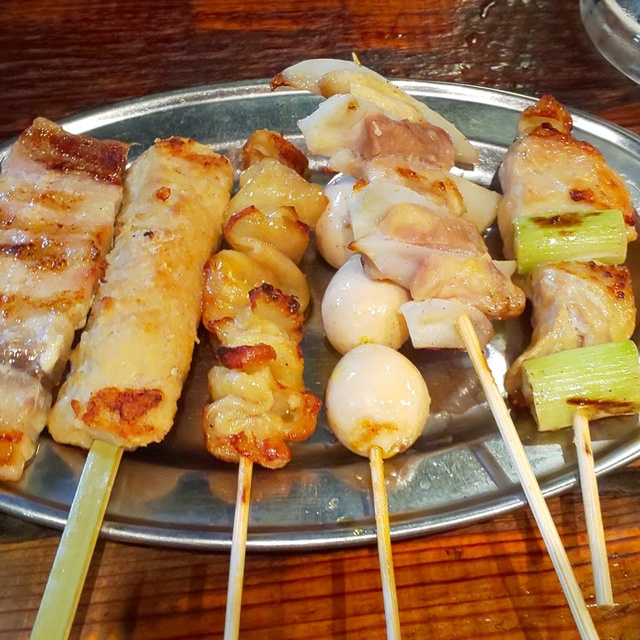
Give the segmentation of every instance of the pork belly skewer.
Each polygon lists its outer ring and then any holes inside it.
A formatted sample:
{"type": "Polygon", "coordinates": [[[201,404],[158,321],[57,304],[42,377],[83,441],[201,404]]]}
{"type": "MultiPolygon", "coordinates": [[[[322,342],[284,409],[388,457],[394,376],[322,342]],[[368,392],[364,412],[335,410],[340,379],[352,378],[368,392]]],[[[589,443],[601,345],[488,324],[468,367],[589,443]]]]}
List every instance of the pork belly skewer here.
{"type": "Polygon", "coordinates": [[[640,383],[637,350],[629,340],[634,330],[636,311],[628,268],[615,265],[624,261],[628,241],[636,238],[636,214],[623,179],[607,165],[602,155],[588,143],[578,141],[571,135],[572,123],[569,113],[550,96],[545,96],[524,111],[519,126],[520,137],[509,150],[499,173],[505,196],[499,208],[499,223],[506,251],[517,257],[520,271],[529,278],[533,311],[533,342],[511,366],[504,381],[514,403],[529,406],[541,431],[573,426],[594,577],[596,601],[599,605],[614,605],[588,420],[611,415],[634,413],[640,409],[640,383]]]}
{"type": "Polygon", "coordinates": [[[224,639],[231,640],[238,637],[250,502],[252,472],[254,463],[270,469],[282,468],[292,457],[287,441],[302,441],[313,435],[320,406],[320,400],[305,388],[303,378],[304,363],[300,349],[304,313],[311,300],[305,276],[297,266],[309,242],[309,233],[327,203],[321,188],[305,180],[309,164],[303,153],[277,133],[261,130],[252,135],[243,149],[244,171],[240,178],[240,189],[230,202],[224,234],[228,247],[214,255],[206,264],[206,283],[203,301],[203,322],[210,334],[216,363],[208,374],[212,402],[204,409],[202,422],[208,450],[217,458],[239,464],[239,470],[228,587],[224,639]]]}
{"type": "MultiPolygon", "coordinates": [[[[335,109],[328,108],[329,99],[316,112],[300,123],[310,151],[330,155],[332,165],[358,166],[369,158],[363,141],[382,137],[384,130],[374,122],[367,128],[367,115],[379,112],[380,104],[399,106],[390,98],[389,91],[396,99],[398,90],[383,87],[379,81],[372,82],[357,73],[349,75],[347,82],[335,82],[336,71],[335,64],[321,61],[314,64],[305,64],[305,74],[293,73],[289,69],[276,76],[276,87],[282,84],[319,91],[324,95],[331,93],[334,99],[337,91],[322,91],[324,85],[341,87],[342,99],[335,109]],[[338,123],[323,140],[321,122],[338,123]],[[364,92],[368,96],[366,101],[360,99],[364,92]],[[281,77],[294,79],[283,83],[281,77]],[[314,139],[321,146],[314,149],[314,139]]],[[[558,534],[508,410],[488,367],[472,323],[464,308],[448,309],[449,316],[470,356],[515,466],[526,496],[547,547],[578,627],[583,638],[597,638],[596,632],[558,534]]],[[[415,256],[415,242],[403,227],[403,217],[399,215],[382,229],[376,227],[370,235],[366,254],[376,267],[369,274],[391,279],[420,292],[421,297],[429,298],[429,263],[442,274],[442,266],[437,259],[429,259],[429,253],[435,249],[442,255],[442,247],[427,247],[426,263],[424,247],[420,247],[422,255],[418,261],[406,260],[406,256],[415,256]],[[394,241],[396,250],[404,249],[404,260],[392,260],[394,241]],[[402,264],[413,264],[413,269],[399,268],[402,264]]],[[[432,162],[439,159],[441,165],[446,167],[447,139],[437,131],[428,132],[427,126],[418,134],[424,138],[432,138],[436,152],[429,160],[429,146],[425,146],[423,161],[432,162]]],[[[514,306],[517,296],[507,296],[508,303],[500,303],[491,293],[494,288],[481,278],[477,283],[484,292],[484,305],[504,313],[514,306]]],[[[487,262],[476,253],[472,253],[475,257],[461,273],[473,273],[480,264],[485,264],[484,275],[492,272],[487,262]]],[[[475,240],[463,233],[463,243],[468,252],[475,240]]],[[[459,235],[454,242],[451,236],[445,239],[449,249],[462,241],[459,235]]],[[[402,121],[406,112],[398,110],[390,120],[402,121]]],[[[454,133],[448,144],[460,145],[464,142],[454,133]]],[[[446,279],[440,277],[435,279],[446,292],[448,286],[446,279]]],[[[363,243],[357,237],[353,247],[362,251],[363,243]]],[[[454,259],[444,265],[454,265],[459,256],[449,256],[454,259]]],[[[465,286],[459,286],[453,294],[462,294],[465,286]]],[[[459,270],[453,269],[448,272],[455,277],[459,270]]],[[[418,233],[425,239],[430,234],[418,233]]]]}
{"type": "Polygon", "coordinates": [[[112,244],[114,219],[121,203],[128,144],[71,134],[49,120],[38,118],[19,137],[4,160],[0,177],[0,270],[2,283],[0,293],[0,376],[3,393],[0,399],[0,480],[19,481],[26,464],[35,453],[38,436],[44,427],[51,400],[51,389],[58,383],[66,365],[75,331],[83,327],[99,280],[104,272],[104,259],[112,244]]]}
{"type": "Polygon", "coordinates": [[[233,180],[233,170],[228,160],[190,139],[172,138],[157,142],[132,165],[127,174],[123,207],[117,221],[115,244],[107,259],[108,265],[85,331],[71,357],[71,370],[48,417],[49,432],[59,442],[89,448],[89,454],[53,566],[31,637],[49,640],[67,638],[122,452],[162,440],[172,426],[178,400],[189,368],[201,312],[204,263],[220,240],[223,217],[233,180]]]}

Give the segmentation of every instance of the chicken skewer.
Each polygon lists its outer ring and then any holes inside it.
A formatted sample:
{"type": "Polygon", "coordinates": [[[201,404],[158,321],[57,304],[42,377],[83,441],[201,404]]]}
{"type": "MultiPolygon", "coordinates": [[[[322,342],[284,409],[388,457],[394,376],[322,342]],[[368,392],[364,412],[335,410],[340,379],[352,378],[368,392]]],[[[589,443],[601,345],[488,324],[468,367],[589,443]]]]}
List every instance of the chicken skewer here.
{"type": "Polygon", "coordinates": [[[172,426],[178,400],[189,368],[200,318],[204,263],[220,239],[223,215],[234,177],[229,161],[190,139],[172,138],[157,142],[132,165],[127,176],[123,209],[117,221],[115,244],[86,329],[71,357],[71,372],[63,384],[48,420],[49,433],[59,442],[91,449],[31,635],[35,639],[58,640],[68,636],[111,488],[123,450],[129,450],[162,440],[172,426]]]}
{"type": "Polygon", "coordinates": [[[112,244],[114,220],[123,196],[123,182],[128,144],[71,134],[45,118],[39,118],[21,134],[4,161],[0,178],[0,272],[2,276],[0,315],[0,375],[3,391],[0,406],[0,480],[19,480],[27,463],[35,453],[38,436],[44,427],[51,402],[51,391],[59,381],[67,363],[75,331],[83,327],[98,283],[104,272],[105,257],[112,244]]]}
{"type": "Polygon", "coordinates": [[[209,385],[212,401],[204,410],[202,422],[209,451],[222,460],[239,463],[236,507],[233,530],[224,637],[229,640],[238,638],[253,467],[256,463],[270,469],[281,468],[289,462],[292,453],[285,442],[303,440],[312,436],[321,402],[304,387],[302,356],[300,350],[304,312],[311,299],[305,276],[297,266],[309,242],[309,232],[327,203],[321,188],[306,181],[307,158],[277,133],[261,130],[251,136],[243,149],[244,171],[240,178],[240,188],[230,203],[223,235],[228,246],[210,259],[205,267],[206,283],[203,301],[203,321],[211,337],[215,363],[209,374],[209,385]]]}
{"type": "MultiPolygon", "coordinates": [[[[594,410],[596,398],[581,408],[578,402],[563,421],[542,418],[542,394],[537,383],[533,394],[533,372],[538,366],[560,364],[571,349],[579,349],[584,359],[576,365],[581,372],[593,367],[588,356],[596,345],[617,343],[629,339],[634,329],[636,312],[629,270],[614,263],[624,262],[627,241],[635,239],[636,216],[629,193],[621,177],[609,167],[601,154],[588,143],[578,141],[571,135],[572,123],[569,113],[549,95],[524,111],[519,126],[520,137],[509,150],[499,173],[505,195],[498,209],[498,220],[506,252],[517,257],[519,267],[530,279],[534,329],[532,343],[506,372],[505,384],[515,404],[530,405],[540,430],[573,425],[593,569],[597,605],[613,605],[613,598],[589,428],[589,417],[599,417],[594,410]]],[[[632,402],[623,407],[612,398],[598,412],[600,416],[637,411],[632,402]]],[[[570,393],[574,399],[589,393],[580,377],[566,372],[573,378],[570,393]]],[[[561,394],[570,390],[558,378],[561,394]]],[[[612,380],[612,385],[619,388],[621,382],[612,380]]]]}
{"type": "Polygon", "coordinates": [[[370,343],[354,347],[339,361],[330,377],[326,392],[326,407],[329,426],[342,444],[355,453],[368,458],[370,463],[377,539],[388,640],[399,640],[401,636],[390,536],[388,502],[385,484],[383,461],[409,448],[422,433],[429,414],[430,396],[422,375],[410,361],[392,348],[382,345],[370,343]]]}
{"type": "MultiPolygon", "coordinates": [[[[449,323],[458,326],[459,339],[451,344],[438,343],[438,346],[461,346],[457,342],[461,339],[472,359],[517,470],[526,495],[547,546],[578,627],[583,638],[597,638],[596,632],[534,474],[505,405],[486,364],[475,330],[464,308],[449,309],[449,323]]],[[[313,140],[317,140],[324,155],[332,155],[330,162],[333,166],[354,167],[359,171],[362,164],[376,155],[368,152],[372,145],[367,143],[370,138],[383,138],[384,130],[375,122],[367,128],[368,116],[380,111],[370,106],[388,105],[390,92],[397,99],[397,89],[390,89],[377,81],[373,84],[356,70],[348,74],[348,90],[344,90],[345,82],[340,83],[343,98],[335,110],[327,107],[329,100],[300,124],[310,149],[314,153],[313,140]],[[339,123],[326,138],[331,146],[324,146],[321,122],[339,123]],[[364,90],[367,96],[366,104],[361,99],[364,90]]],[[[396,211],[395,221],[385,224],[393,208],[375,221],[368,246],[357,238],[351,247],[364,252],[375,267],[368,272],[376,278],[386,278],[409,288],[414,298],[417,291],[421,300],[434,296],[433,289],[429,292],[430,272],[438,273],[439,261],[430,258],[430,252],[436,250],[439,257],[457,245],[463,245],[468,252],[474,244],[476,253],[479,249],[472,236],[464,233],[444,234],[445,247],[419,247],[420,243],[428,240],[435,224],[414,210],[410,212],[411,219],[418,221],[418,230],[413,233],[407,228],[405,212],[396,211]],[[393,259],[400,249],[405,252],[402,260],[393,259]]],[[[287,82],[275,82],[299,88],[319,88],[322,94],[334,96],[341,91],[322,91],[323,86],[335,86],[335,67],[327,72],[327,61],[319,64],[304,63],[305,74],[301,74],[286,70],[276,78],[288,78],[287,82]]],[[[522,310],[524,301],[507,288],[502,290],[502,297],[493,295],[495,287],[479,281],[479,291],[484,290],[484,311],[508,316],[513,308],[522,310]]],[[[469,299],[456,300],[457,295],[464,294],[466,273],[476,275],[483,259],[472,257],[468,269],[450,269],[453,278],[462,271],[462,282],[452,290],[445,278],[435,280],[442,283],[435,291],[446,291],[456,303],[468,303],[469,299]]],[[[424,160],[440,162],[444,167],[451,163],[451,155],[447,151],[446,137],[436,132],[421,131],[419,135],[435,141],[436,149],[429,159],[429,145],[425,146],[424,160]]],[[[489,263],[484,260],[484,274],[492,273],[489,263]]],[[[444,229],[449,231],[453,226],[445,224],[444,229]]],[[[453,265],[461,257],[453,256],[453,265]]],[[[399,110],[393,116],[402,118],[399,110]]]]}

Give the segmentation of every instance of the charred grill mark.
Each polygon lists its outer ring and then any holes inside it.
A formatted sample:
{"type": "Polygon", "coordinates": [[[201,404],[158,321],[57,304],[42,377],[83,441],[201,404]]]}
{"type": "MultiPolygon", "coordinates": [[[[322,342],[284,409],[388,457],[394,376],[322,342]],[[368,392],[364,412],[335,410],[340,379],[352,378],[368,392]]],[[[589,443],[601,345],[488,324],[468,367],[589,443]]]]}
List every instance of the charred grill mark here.
{"type": "Polygon", "coordinates": [[[599,264],[590,260],[587,264],[595,279],[604,281],[608,291],[611,296],[620,301],[624,301],[628,296],[632,295],[631,275],[629,269],[623,265],[607,265],[599,264]]]}
{"type": "Polygon", "coordinates": [[[300,304],[298,300],[295,296],[286,294],[269,283],[265,282],[258,287],[249,292],[250,304],[254,310],[259,303],[260,299],[265,298],[270,301],[279,303],[280,306],[287,315],[292,315],[297,314],[300,310],[300,304]]]}
{"type": "Polygon", "coordinates": [[[589,188],[585,189],[574,189],[569,190],[570,199],[575,202],[595,203],[595,195],[592,189],[589,188]]]}
{"type": "Polygon", "coordinates": [[[156,198],[161,199],[159,200],[166,201],[171,195],[171,189],[163,186],[158,189],[155,193],[156,198]]]}
{"type": "Polygon", "coordinates": [[[0,465],[5,466],[9,466],[13,463],[18,451],[18,448],[24,436],[24,434],[14,429],[8,429],[0,431],[0,465]]]}
{"type": "Polygon", "coordinates": [[[156,148],[160,151],[166,151],[176,157],[181,157],[187,161],[203,168],[212,170],[218,167],[226,167],[228,163],[227,159],[222,156],[213,155],[211,156],[193,151],[193,147],[198,144],[193,140],[174,136],[170,138],[162,140],[156,143],[156,148]]]}
{"type": "Polygon", "coordinates": [[[57,246],[49,243],[44,239],[40,245],[33,242],[18,244],[0,244],[0,253],[9,256],[28,264],[33,268],[38,270],[61,271],[67,267],[67,259],[60,254],[57,246]]]}
{"type": "Polygon", "coordinates": [[[566,213],[549,216],[532,216],[531,221],[541,228],[555,228],[559,230],[559,233],[570,233],[577,227],[581,226],[584,221],[587,217],[597,217],[603,213],[599,211],[594,212],[566,213]]]}
{"type": "Polygon", "coordinates": [[[600,412],[610,415],[632,414],[637,412],[640,408],[636,403],[629,401],[620,401],[613,399],[597,399],[589,398],[571,397],[566,400],[568,405],[600,412]]]}
{"type": "Polygon", "coordinates": [[[103,425],[106,418],[115,416],[119,421],[126,423],[125,431],[133,423],[139,421],[142,417],[161,403],[165,395],[158,389],[122,389],[115,387],[106,387],[93,393],[82,416],[82,420],[88,427],[97,427],[103,425]]]}
{"type": "Polygon", "coordinates": [[[215,354],[219,363],[229,369],[236,369],[249,370],[264,366],[269,362],[276,360],[277,354],[274,348],[270,345],[262,343],[255,345],[244,345],[236,347],[218,347],[215,354]]]}
{"type": "Polygon", "coordinates": [[[0,318],[6,319],[16,315],[20,315],[25,309],[36,310],[44,310],[61,313],[67,313],[70,309],[84,300],[86,294],[82,291],[67,291],[57,295],[48,297],[43,299],[35,298],[28,295],[4,294],[0,295],[0,318]]]}
{"type": "Polygon", "coordinates": [[[43,118],[39,118],[34,121],[33,125],[21,134],[17,144],[21,145],[30,157],[50,170],[64,172],[73,172],[84,173],[96,180],[120,186],[123,180],[123,174],[126,164],[127,144],[111,140],[101,140],[88,136],[70,134],[61,127],[43,118]]]}
{"type": "Polygon", "coordinates": [[[226,437],[226,441],[237,454],[263,466],[269,468],[280,468],[286,465],[291,459],[291,451],[282,438],[272,437],[263,439],[258,442],[254,435],[243,432],[226,437]]]}

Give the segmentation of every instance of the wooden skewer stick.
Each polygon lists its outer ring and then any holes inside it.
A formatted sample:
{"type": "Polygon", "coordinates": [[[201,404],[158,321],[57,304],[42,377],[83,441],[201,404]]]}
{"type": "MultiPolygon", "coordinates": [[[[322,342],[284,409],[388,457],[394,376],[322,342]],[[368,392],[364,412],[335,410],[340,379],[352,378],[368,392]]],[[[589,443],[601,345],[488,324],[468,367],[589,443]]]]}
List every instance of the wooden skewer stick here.
{"type": "Polygon", "coordinates": [[[224,640],[236,640],[239,634],[240,618],[247,539],[253,464],[251,460],[241,455],[239,463],[237,493],[232,540],[225,619],[224,640]]]}
{"type": "Polygon", "coordinates": [[[582,639],[597,639],[598,635],[583,598],[568,558],[534,473],[507,407],[490,370],[470,319],[466,316],[461,316],[457,321],[457,327],[466,347],[502,436],[516,469],[521,484],[561,584],[582,639]]]}
{"type": "Polygon", "coordinates": [[[388,503],[384,475],[384,468],[381,447],[374,446],[370,448],[369,457],[373,489],[375,518],[379,560],[385,612],[387,635],[388,640],[400,640],[401,636],[396,588],[392,555],[389,522],[388,503]]]}
{"type": "Polygon", "coordinates": [[[64,640],[68,638],[105,512],[122,455],[123,449],[111,443],[95,440],[89,451],[48,580],[31,635],[31,640],[64,640]]]}
{"type": "Polygon", "coordinates": [[[588,418],[581,411],[577,411],[573,419],[574,435],[574,442],[576,447],[580,480],[593,572],[596,599],[596,603],[601,606],[610,606],[614,604],[602,517],[590,435],[588,418]]]}

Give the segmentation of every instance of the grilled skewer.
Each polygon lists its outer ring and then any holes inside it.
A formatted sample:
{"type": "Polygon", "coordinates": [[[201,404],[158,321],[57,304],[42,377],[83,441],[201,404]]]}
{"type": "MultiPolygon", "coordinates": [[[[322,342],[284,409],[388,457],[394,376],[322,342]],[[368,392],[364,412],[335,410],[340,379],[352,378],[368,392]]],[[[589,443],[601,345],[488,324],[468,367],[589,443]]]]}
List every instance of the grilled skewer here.
{"type": "Polygon", "coordinates": [[[0,398],[0,480],[19,480],[26,464],[35,453],[37,440],[45,425],[53,387],[58,383],[67,363],[75,331],[83,327],[98,283],[104,272],[105,257],[112,244],[114,220],[123,196],[123,182],[128,146],[124,143],[71,134],[49,120],[38,118],[18,139],[3,162],[0,186],[0,381],[3,392],[0,398]]]}
{"type": "MultiPolygon", "coordinates": [[[[284,71],[275,78],[274,86],[284,85],[315,91],[329,98],[317,111],[299,123],[311,152],[332,156],[329,163],[333,168],[358,173],[366,163],[385,155],[398,156],[392,150],[394,139],[414,137],[415,145],[404,145],[405,153],[414,161],[435,164],[436,169],[448,169],[455,159],[466,159],[460,152],[468,141],[451,125],[433,132],[433,119],[422,128],[414,123],[424,123],[424,115],[416,115],[414,99],[403,98],[401,91],[366,69],[337,61],[320,60],[302,63],[284,71]],[[329,132],[323,132],[322,124],[331,124],[329,132]],[[381,145],[381,139],[390,138],[390,145],[381,145]],[[411,157],[412,148],[417,149],[417,157],[411,157]],[[378,119],[381,111],[385,121],[378,119]],[[433,145],[425,144],[429,137],[433,145]]],[[[428,217],[418,210],[412,197],[410,210],[396,206],[378,216],[365,215],[372,224],[360,239],[354,228],[355,241],[348,247],[366,253],[370,276],[389,279],[409,289],[415,298],[443,297],[448,302],[467,304],[481,303],[479,310],[494,317],[513,317],[522,311],[524,304],[523,294],[507,287],[497,290],[498,270],[476,245],[470,256],[455,254],[452,249],[469,251],[474,245],[474,237],[464,233],[450,233],[458,225],[451,223],[443,225],[443,232],[435,235],[435,242],[444,241],[444,246],[430,247],[437,205],[431,205],[428,217]],[[467,291],[469,279],[475,284],[471,291],[467,291]]],[[[447,309],[450,326],[456,325],[458,336],[449,344],[440,343],[436,346],[465,347],[471,357],[548,549],[582,637],[594,639],[597,635],[550,514],[507,409],[484,359],[481,346],[468,313],[458,306],[447,309]]],[[[415,314],[422,323],[428,314],[415,314]]],[[[351,211],[353,227],[357,221],[351,211]]]]}
{"type": "Polygon", "coordinates": [[[306,181],[307,158],[279,134],[262,130],[252,135],[243,149],[245,170],[240,178],[240,189],[230,202],[224,234],[228,247],[214,255],[207,263],[203,315],[204,325],[210,333],[215,363],[209,374],[209,388],[212,401],[204,410],[202,422],[209,451],[222,460],[239,463],[239,471],[226,611],[224,640],[231,640],[238,637],[253,463],[272,469],[286,466],[292,455],[286,442],[304,440],[313,433],[320,405],[318,398],[304,388],[303,361],[300,349],[304,311],[311,301],[306,279],[297,265],[307,247],[310,231],[326,204],[321,188],[306,181]]]}
{"type": "Polygon", "coordinates": [[[597,364],[589,358],[594,351],[604,358],[598,345],[613,345],[629,339],[635,327],[636,312],[629,270],[613,263],[624,260],[627,241],[635,240],[637,216],[623,180],[594,147],[573,137],[571,115],[553,97],[545,96],[523,112],[519,125],[519,137],[506,154],[500,173],[504,196],[498,209],[498,221],[506,252],[517,257],[520,270],[526,273],[533,310],[533,335],[531,344],[516,360],[507,372],[505,384],[514,404],[530,407],[540,430],[555,429],[573,425],[592,561],[597,605],[613,605],[613,599],[589,428],[589,419],[638,411],[638,406],[627,393],[622,401],[616,401],[617,391],[621,392],[620,372],[604,368],[605,360],[597,364]],[[552,371],[564,371],[571,383],[555,375],[553,396],[573,403],[570,412],[561,417],[543,409],[543,404],[551,404],[541,389],[542,378],[533,371],[543,372],[551,381],[552,371]],[[607,390],[588,388],[583,372],[597,368],[599,382],[608,380],[607,390]],[[560,365],[577,348],[577,368],[573,372],[560,365]],[[571,256],[559,255],[558,247],[571,252],[571,256]]]}
{"type": "Polygon", "coordinates": [[[61,388],[48,420],[49,431],[57,441],[91,448],[37,616],[32,637],[53,640],[67,638],[122,451],[162,440],[172,426],[182,386],[188,372],[200,317],[204,262],[220,240],[223,217],[234,175],[229,161],[190,139],[172,138],[157,142],[134,163],[127,174],[124,205],[117,222],[115,244],[86,329],[71,357],[71,372],[61,388]]]}

